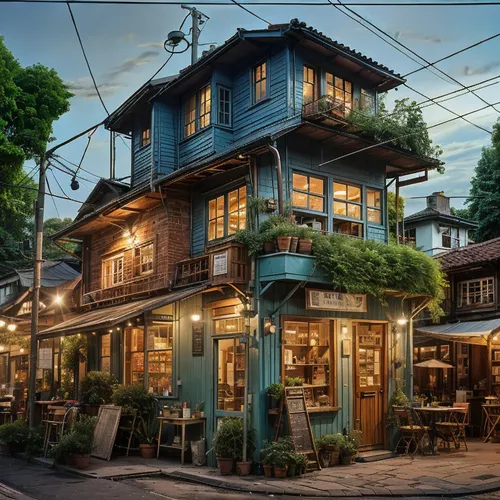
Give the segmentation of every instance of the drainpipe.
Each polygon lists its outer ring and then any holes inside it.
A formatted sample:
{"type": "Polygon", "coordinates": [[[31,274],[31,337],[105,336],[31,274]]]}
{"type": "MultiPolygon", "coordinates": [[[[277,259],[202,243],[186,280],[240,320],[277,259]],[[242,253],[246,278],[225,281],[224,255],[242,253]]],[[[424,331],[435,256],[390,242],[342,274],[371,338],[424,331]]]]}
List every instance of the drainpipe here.
{"type": "Polygon", "coordinates": [[[275,145],[268,145],[268,149],[272,154],[274,158],[276,165],[277,178],[278,200],[278,212],[281,216],[283,213],[283,191],[282,170],[281,159],[280,154],[278,150],[275,145]]]}

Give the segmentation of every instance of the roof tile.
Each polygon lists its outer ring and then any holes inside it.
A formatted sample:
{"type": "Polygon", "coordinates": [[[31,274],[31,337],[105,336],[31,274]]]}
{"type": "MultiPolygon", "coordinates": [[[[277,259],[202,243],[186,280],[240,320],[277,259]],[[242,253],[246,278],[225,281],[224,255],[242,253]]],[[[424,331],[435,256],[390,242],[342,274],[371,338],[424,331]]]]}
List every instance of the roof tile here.
{"type": "Polygon", "coordinates": [[[469,245],[465,247],[454,249],[438,255],[436,258],[441,264],[443,270],[448,271],[457,268],[500,259],[500,237],[485,242],[469,245]]]}

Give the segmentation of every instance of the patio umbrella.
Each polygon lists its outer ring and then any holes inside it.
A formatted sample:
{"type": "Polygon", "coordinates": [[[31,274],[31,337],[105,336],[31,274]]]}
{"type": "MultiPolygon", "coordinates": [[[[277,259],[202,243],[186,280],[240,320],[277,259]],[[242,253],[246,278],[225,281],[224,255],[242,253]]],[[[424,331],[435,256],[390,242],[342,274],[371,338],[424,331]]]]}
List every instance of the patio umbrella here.
{"type": "Polygon", "coordinates": [[[432,359],[430,360],[424,361],[413,365],[416,367],[428,368],[439,369],[447,369],[454,368],[454,366],[436,359],[432,359]]]}

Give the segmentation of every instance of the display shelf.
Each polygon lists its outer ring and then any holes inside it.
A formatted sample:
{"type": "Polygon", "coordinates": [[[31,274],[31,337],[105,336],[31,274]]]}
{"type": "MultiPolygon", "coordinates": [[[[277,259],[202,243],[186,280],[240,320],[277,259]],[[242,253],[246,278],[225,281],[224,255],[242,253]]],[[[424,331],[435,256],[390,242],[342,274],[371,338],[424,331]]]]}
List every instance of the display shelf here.
{"type": "Polygon", "coordinates": [[[329,363],[286,363],[285,366],[329,366],[329,363]]]}
{"type": "Polygon", "coordinates": [[[335,406],[322,406],[318,407],[307,407],[308,414],[309,413],[313,413],[332,412],[336,412],[341,410],[341,407],[335,406]]]}

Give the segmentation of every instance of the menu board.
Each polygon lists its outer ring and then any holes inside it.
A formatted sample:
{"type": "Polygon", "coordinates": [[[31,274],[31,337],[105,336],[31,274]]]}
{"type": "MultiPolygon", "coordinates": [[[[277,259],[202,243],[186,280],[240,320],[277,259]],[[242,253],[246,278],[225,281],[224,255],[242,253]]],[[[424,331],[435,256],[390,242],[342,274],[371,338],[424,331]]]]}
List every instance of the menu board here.
{"type": "Polygon", "coordinates": [[[305,402],[304,391],[302,387],[287,387],[285,390],[285,400],[288,412],[291,437],[296,449],[297,453],[316,453],[308,414],[305,402]]]}
{"type": "Polygon", "coordinates": [[[105,405],[100,406],[94,433],[94,450],[92,454],[93,457],[100,458],[108,461],[110,460],[121,416],[121,406],[105,405]]]}
{"type": "Polygon", "coordinates": [[[204,356],[204,326],[203,322],[198,324],[193,324],[192,329],[192,356],[204,356]]]}

